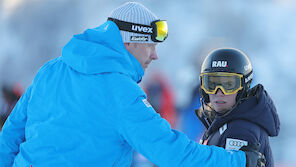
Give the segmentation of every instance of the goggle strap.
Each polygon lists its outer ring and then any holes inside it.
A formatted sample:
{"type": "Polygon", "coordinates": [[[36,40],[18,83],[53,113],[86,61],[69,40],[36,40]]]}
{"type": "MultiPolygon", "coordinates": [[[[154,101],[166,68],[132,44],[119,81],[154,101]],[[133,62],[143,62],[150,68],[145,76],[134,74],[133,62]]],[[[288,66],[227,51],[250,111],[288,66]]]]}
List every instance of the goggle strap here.
{"type": "Polygon", "coordinates": [[[109,17],[108,19],[109,21],[113,21],[118,27],[120,30],[125,31],[136,33],[143,34],[149,34],[149,35],[153,34],[153,28],[151,26],[139,24],[127,22],[112,18],[109,17]],[[142,31],[138,31],[133,29],[133,27],[135,27],[138,26],[144,28],[146,27],[148,30],[152,29],[151,33],[149,30],[148,32],[142,31]]]}
{"type": "Polygon", "coordinates": [[[248,75],[243,76],[242,81],[243,84],[246,84],[250,82],[251,80],[252,82],[253,76],[253,69],[252,71],[247,74],[248,75]]]}

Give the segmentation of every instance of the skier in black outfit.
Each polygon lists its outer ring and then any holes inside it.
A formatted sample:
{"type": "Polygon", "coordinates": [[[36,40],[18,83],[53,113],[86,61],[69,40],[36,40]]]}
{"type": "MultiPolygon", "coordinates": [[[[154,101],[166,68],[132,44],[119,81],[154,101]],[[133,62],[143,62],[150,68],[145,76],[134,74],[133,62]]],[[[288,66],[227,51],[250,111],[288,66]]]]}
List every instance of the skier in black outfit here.
{"type": "Polygon", "coordinates": [[[272,153],[269,142],[269,136],[273,137],[279,135],[280,124],[278,115],[274,103],[262,85],[260,83],[251,89],[250,86],[253,76],[253,71],[252,66],[247,56],[239,50],[230,48],[221,48],[213,51],[206,57],[202,65],[200,78],[201,84],[201,95],[202,107],[195,111],[198,117],[207,129],[200,142],[206,145],[214,145],[222,147],[226,149],[238,150],[250,145],[257,146],[259,150],[266,158],[266,167],[270,167],[274,166],[272,153]]]}

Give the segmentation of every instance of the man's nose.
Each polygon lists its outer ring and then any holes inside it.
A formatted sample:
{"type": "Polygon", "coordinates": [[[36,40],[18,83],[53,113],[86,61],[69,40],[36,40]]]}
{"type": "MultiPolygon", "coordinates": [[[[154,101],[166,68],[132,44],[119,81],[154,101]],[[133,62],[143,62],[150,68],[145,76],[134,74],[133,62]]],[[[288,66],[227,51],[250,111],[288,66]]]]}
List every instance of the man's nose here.
{"type": "Polygon", "coordinates": [[[155,49],[151,56],[152,60],[157,60],[158,59],[158,55],[156,51],[155,49]]]}

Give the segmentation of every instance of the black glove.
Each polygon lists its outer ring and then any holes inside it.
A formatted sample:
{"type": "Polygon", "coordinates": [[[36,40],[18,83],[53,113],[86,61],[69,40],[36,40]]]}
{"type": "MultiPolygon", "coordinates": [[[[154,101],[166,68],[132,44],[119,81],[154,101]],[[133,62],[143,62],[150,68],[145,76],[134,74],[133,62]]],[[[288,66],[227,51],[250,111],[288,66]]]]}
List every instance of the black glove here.
{"type": "Polygon", "coordinates": [[[250,145],[241,147],[240,150],[244,151],[246,155],[246,167],[265,167],[266,160],[264,156],[264,155],[259,152],[260,144],[256,145],[250,145]]]}

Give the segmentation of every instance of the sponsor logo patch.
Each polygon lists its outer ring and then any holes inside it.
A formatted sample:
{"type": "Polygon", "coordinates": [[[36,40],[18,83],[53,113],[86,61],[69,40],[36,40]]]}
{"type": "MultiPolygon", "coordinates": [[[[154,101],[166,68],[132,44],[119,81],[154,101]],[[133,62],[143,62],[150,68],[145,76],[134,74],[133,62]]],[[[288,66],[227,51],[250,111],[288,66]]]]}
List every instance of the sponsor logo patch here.
{"type": "Polygon", "coordinates": [[[226,138],[226,142],[225,149],[228,150],[238,150],[243,146],[247,146],[248,144],[248,142],[243,140],[228,138],[226,138]]]}
{"type": "Polygon", "coordinates": [[[246,83],[252,79],[253,77],[253,73],[246,78],[245,79],[245,83],[246,83]]]}
{"type": "Polygon", "coordinates": [[[152,35],[152,27],[148,27],[135,25],[132,25],[132,30],[136,31],[141,32],[151,33],[152,35]]]}
{"type": "Polygon", "coordinates": [[[144,99],[142,100],[143,102],[146,106],[147,107],[151,107],[151,104],[146,100],[148,99],[144,99]]]}
{"type": "Polygon", "coordinates": [[[148,41],[148,37],[146,36],[131,36],[130,39],[130,41],[148,41]]]}
{"type": "Polygon", "coordinates": [[[225,124],[221,127],[220,126],[219,130],[221,136],[227,128],[227,123],[225,124]]]}
{"type": "Polygon", "coordinates": [[[227,62],[228,61],[212,61],[212,67],[228,67],[227,62]]]}

